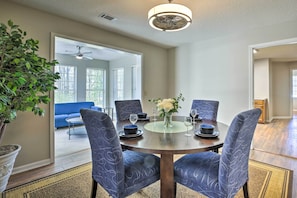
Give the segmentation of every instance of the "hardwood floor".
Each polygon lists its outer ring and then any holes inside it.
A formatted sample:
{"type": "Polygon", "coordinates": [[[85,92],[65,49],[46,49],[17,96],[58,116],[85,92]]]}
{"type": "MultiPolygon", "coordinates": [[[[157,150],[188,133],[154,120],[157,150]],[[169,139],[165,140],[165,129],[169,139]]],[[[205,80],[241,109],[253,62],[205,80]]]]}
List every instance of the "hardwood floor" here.
{"type": "Polygon", "coordinates": [[[255,133],[253,141],[253,148],[251,151],[250,159],[263,162],[269,164],[293,170],[292,196],[293,198],[297,197],[297,116],[295,116],[291,119],[280,119],[274,120],[270,123],[262,124],[258,124],[255,133]]]}
{"type": "MultiPolygon", "coordinates": [[[[275,120],[270,123],[264,124],[258,124],[255,133],[253,143],[253,148],[251,151],[250,159],[289,169],[294,171],[293,182],[292,187],[292,197],[297,197],[297,116],[292,119],[282,120],[275,120]]],[[[91,150],[87,149],[67,156],[56,158],[56,163],[44,167],[11,176],[7,188],[11,188],[34,180],[55,173],[65,170],[78,165],[86,163],[91,161],[91,156],[90,151],[91,150]]]]}

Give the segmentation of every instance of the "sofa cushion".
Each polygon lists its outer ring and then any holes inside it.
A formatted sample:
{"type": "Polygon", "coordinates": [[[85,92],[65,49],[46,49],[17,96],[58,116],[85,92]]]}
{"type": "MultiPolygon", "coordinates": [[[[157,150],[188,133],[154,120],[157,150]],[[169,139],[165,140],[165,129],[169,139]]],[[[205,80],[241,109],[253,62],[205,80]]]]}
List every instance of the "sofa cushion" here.
{"type": "Polygon", "coordinates": [[[93,105],[94,107],[94,102],[72,102],[70,103],[56,103],[55,106],[55,115],[63,114],[67,114],[76,113],[80,112],[80,109],[84,108],[88,108],[89,110],[93,105]]]}
{"type": "Polygon", "coordinates": [[[64,119],[67,118],[69,114],[62,114],[58,115],[55,115],[55,118],[62,119],[60,118],[64,119]]]}
{"type": "Polygon", "coordinates": [[[68,126],[68,123],[66,122],[66,118],[68,118],[68,114],[63,114],[59,115],[55,115],[55,128],[64,127],[68,126]]]}
{"type": "Polygon", "coordinates": [[[68,125],[68,123],[66,121],[67,118],[80,117],[80,109],[87,108],[87,109],[91,109],[99,111],[102,111],[102,108],[95,106],[94,107],[94,102],[71,102],[67,103],[56,103],[55,106],[55,127],[58,128],[63,127],[67,127],[68,125]]]}

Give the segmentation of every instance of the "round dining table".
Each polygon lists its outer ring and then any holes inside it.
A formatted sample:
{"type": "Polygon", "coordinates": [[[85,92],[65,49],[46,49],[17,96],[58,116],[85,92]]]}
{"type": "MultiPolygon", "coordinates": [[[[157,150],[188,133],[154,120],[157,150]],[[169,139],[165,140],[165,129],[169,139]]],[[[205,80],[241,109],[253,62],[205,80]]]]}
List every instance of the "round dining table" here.
{"type": "Polygon", "coordinates": [[[116,122],[116,128],[120,135],[120,141],[122,148],[139,152],[158,154],[160,155],[160,198],[171,198],[175,197],[174,167],[174,154],[185,154],[217,150],[222,147],[229,127],[223,123],[206,120],[199,120],[195,122],[194,127],[193,126],[188,127],[188,132],[192,135],[186,137],[187,129],[183,122],[184,116],[173,116],[172,127],[166,128],[163,125],[163,121],[159,119],[154,121],[150,120],[140,121],[136,123],[139,131],[139,135],[132,136],[128,135],[127,136],[123,135],[123,127],[131,123],[128,121],[124,121],[116,122]],[[200,130],[200,126],[203,122],[215,126],[214,131],[219,133],[217,136],[211,137],[201,137],[200,130]]]}

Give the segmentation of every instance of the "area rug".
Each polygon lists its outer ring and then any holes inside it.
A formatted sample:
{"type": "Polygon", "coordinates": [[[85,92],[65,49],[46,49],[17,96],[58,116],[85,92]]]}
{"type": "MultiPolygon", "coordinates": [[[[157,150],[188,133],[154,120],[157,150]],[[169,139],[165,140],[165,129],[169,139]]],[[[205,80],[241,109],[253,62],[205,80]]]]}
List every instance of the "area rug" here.
{"type": "MultiPolygon", "coordinates": [[[[4,191],[2,195],[3,198],[86,198],[90,197],[91,187],[91,162],[83,165],[34,181],[8,190],[4,191]]],[[[249,165],[249,193],[251,198],[259,197],[260,198],[284,198],[291,197],[292,177],[293,171],[274,166],[250,160],[249,165]]],[[[128,197],[129,198],[158,198],[160,197],[159,193],[160,183],[157,182],[128,197]]],[[[203,198],[206,197],[185,187],[178,184],[177,187],[177,198],[203,198]]],[[[108,194],[98,185],[97,198],[108,198],[108,194]]],[[[238,198],[244,197],[241,189],[236,196],[238,198]]]]}

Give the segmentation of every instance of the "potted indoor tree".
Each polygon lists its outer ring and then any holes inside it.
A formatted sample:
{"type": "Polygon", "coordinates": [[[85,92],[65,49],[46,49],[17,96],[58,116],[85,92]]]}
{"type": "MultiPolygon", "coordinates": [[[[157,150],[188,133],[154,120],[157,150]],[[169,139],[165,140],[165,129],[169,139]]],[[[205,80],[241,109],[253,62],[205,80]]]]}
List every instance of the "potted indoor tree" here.
{"type": "MultiPolygon", "coordinates": [[[[36,115],[42,116],[44,114],[44,110],[38,105],[43,104],[48,104],[50,101],[49,92],[57,88],[54,84],[56,80],[60,78],[59,73],[55,73],[52,68],[57,64],[57,61],[48,61],[44,58],[39,56],[37,53],[39,49],[38,44],[39,44],[38,40],[30,39],[25,39],[26,35],[26,32],[22,30],[9,19],[7,25],[1,23],[0,26],[0,144],[1,144],[7,124],[15,119],[18,111],[31,111],[36,115]]],[[[13,168],[15,158],[21,148],[21,146],[17,144],[12,145],[4,145],[0,146],[0,192],[4,191],[13,168]],[[6,161],[10,159],[10,163],[6,161]]]]}

